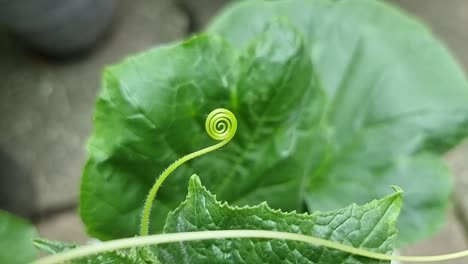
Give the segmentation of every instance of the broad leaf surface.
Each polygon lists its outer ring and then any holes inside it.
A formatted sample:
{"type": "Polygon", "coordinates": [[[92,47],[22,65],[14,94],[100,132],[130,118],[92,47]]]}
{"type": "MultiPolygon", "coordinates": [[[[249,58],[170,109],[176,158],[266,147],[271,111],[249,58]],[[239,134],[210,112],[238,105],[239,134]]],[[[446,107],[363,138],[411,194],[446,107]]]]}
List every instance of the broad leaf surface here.
{"type": "Polygon", "coordinates": [[[37,256],[37,252],[33,245],[33,240],[37,235],[35,228],[31,224],[20,218],[0,210],[0,263],[17,264],[25,264],[34,260],[37,256]]]}
{"type": "Polygon", "coordinates": [[[235,204],[255,204],[267,200],[272,207],[288,210],[303,208],[302,188],[304,180],[315,164],[313,156],[322,154],[309,146],[321,144],[320,129],[317,125],[323,106],[322,92],[316,81],[311,62],[307,54],[307,44],[287,21],[275,21],[245,49],[235,50],[218,36],[199,36],[178,45],[156,49],[128,59],[119,65],[108,68],[104,74],[103,88],[96,106],[95,130],[89,142],[89,157],[82,181],[80,211],[89,233],[102,239],[132,236],[136,234],[145,196],[158,174],[173,161],[184,155],[215,143],[204,131],[205,117],[215,108],[224,107],[233,111],[239,122],[237,134],[231,142],[220,151],[198,158],[182,166],[171,175],[158,194],[152,221],[152,231],[161,230],[169,210],[176,208],[184,199],[186,192],[183,187],[190,174],[203,171],[205,184],[222,199],[235,204]]]}
{"type": "MultiPolygon", "coordinates": [[[[339,210],[324,212],[315,212],[311,214],[284,213],[278,210],[271,210],[266,203],[250,207],[232,207],[225,203],[218,202],[214,196],[202,186],[198,177],[193,175],[189,183],[189,190],[187,198],[175,211],[169,214],[164,231],[168,233],[206,230],[249,229],[272,230],[298,233],[310,235],[377,252],[391,254],[396,236],[396,222],[402,203],[401,193],[397,192],[380,200],[376,200],[361,206],[354,204],[339,210]]],[[[386,261],[380,261],[351,255],[347,253],[303,243],[279,240],[251,239],[229,239],[227,240],[218,240],[176,243],[159,246],[159,258],[162,263],[201,264],[213,263],[222,264],[265,263],[277,264],[281,263],[328,264],[332,263],[351,264],[390,263],[386,261]]]]}
{"type": "MultiPolygon", "coordinates": [[[[327,97],[326,110],[323,122],[327,128],[327,151],[320,164],[310,174],[305,199],[309,210],[328,210],[345,206],[351,201],[361,203],[381,196],[389,184],[400,185],[405,191],[406,201],[399,226],[401,244],[407,243],[434,233],[444,222],[445,209],[450,198],[451,186],[451,176],[437,155],[452,147],[468,134],[468,84],[461,70],[441,43],[434,38],[424,25],[382,2],[373,0],[344,0],[340,1],[319,0],[247,1],[233,5],[215,20],[209,31],[220,34],[236,47],[243,47],[277,17],[287,17],[312,45],[308,46],[308,52],[327,97]]],[[[310,148],[324,148],[312,144],[310,148]]]]}

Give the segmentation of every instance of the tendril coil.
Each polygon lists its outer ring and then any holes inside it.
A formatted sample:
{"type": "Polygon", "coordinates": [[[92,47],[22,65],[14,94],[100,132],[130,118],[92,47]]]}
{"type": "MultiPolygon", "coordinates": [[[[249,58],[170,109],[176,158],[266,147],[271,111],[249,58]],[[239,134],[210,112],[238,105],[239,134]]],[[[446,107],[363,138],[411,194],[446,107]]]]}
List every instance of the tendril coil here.
{"type": "Polygon", "coordinates": [[[230,110],[219,108],[212,111],[208,116],[205,123],[205,128],[208,135],[212,138],[219,141],[224,140],[230,140],[235,134],[237,130],[237,120],[234,114],[230,110]]]}
{"type": "Polygon", "coordinates": [[[140,226],[140,235],[145,236],[149,234],[150,219],[152,206],[158,190],[169,175],[178,167],[184,163],[192,159],[220,148],[229,142],[234,136],[237,130],[237,120],[234,114],[229,110],[222,108],[218,108],[209,113],[206,119],[205,126],[206,131],[209,136],[214,139],[220,141],[216,144],[186,155],[172,163],[156,180],[145,201],[140,226]]]}

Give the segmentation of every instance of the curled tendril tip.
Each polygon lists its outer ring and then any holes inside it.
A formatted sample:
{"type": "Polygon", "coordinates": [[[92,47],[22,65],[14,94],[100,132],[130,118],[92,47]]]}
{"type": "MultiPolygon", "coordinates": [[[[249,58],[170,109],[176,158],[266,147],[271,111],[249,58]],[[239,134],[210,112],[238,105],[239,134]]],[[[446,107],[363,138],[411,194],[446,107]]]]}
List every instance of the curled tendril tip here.
{"type": "Polygon", "coordinates": [[[219,108],[214,110],[210,113],[206,119],[205,126],[206,131],[209,136],[214,139],[219,141],[224,140],[230,140],[235,134],[237,130],[237,120],[234,114],[230,111],[223,108],[219,108]]]}

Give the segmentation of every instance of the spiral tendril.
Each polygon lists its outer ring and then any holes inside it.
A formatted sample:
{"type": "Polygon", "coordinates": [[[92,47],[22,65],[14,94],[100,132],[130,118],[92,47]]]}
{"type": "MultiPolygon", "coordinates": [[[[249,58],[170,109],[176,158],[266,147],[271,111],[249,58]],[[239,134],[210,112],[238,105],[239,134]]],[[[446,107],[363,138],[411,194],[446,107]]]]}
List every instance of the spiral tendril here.
{"type": "Polygon", "coordinates": [[[226,109],[219,108],[212,111],[208,116],[205,123],[205,127],[206,131],[210,137],[216,140],[224,140],[228,139],[229,140],[235,135],[237,128],[237,120],[234,114],[230,111],[226,109]]]}
{"type": "Polygon", "coordinates": [[[149,228],[152,205],[158,191],[162,184],[175,169],[184,163],[190,160],[220,148],[229,142],[235,135],[237,128],[237,120],[234,114],[229,110],[222,108],[217,108],[208,114],[205,124],[205,128],[208,135],[212,138],[221,142],[189,154],[184,156],[173,163],[167,168],[163,172],[156,180],[147,197],[145,202],[141,219],[140,230],[140,235],[145,236],[149,234],[149,228]]]}

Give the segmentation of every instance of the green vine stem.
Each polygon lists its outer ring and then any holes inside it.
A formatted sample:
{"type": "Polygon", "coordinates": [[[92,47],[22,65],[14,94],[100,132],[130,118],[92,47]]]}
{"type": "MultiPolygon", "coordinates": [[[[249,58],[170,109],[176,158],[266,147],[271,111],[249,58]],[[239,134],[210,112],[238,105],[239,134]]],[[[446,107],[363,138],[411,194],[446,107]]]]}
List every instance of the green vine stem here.
{"type": "Polygon", "coordinates": [[[235,135],[237,128],[237,120],[234,114],[228,110],[223,108],[219,108],[212,111],[207,117],[205,124],[205,128],[208,135],[212,138],[221,142],[206,148],[197,151],[184,156],[173,163],[158,177],[150,191],[145,201],[141,220],[140,231],[140,235],[144,236],[148,235],[149,231],[150,218],[153,202],[159,189],[168,176],[177,168],[184,163],[192,159],[218,149],[227,144],[235,135]]]}
{"type": "Polygon", "coordinates": [[[295,233],[261,230],[223,230],[219,231],[206,231],[186,232],[145,236],[115,240],[95,245],[84,246],[55,255],[43,258],[30,264],[57,264],[76,259],[100,253],[122,249],[135,247],[187,241],[192,241],[222,239],[245,238],[270,239],[277,239],[303,242],[338,250],[352,254],[379,260],[392,260],[406,262],[430,262],[445,261],[464,257],[468,257],[468,250],[458,252],[449,254],[432,256],[396,256],[372,252],[364,249],[358,248],[319,238],[295,233]]]}

